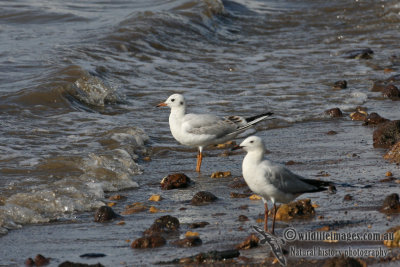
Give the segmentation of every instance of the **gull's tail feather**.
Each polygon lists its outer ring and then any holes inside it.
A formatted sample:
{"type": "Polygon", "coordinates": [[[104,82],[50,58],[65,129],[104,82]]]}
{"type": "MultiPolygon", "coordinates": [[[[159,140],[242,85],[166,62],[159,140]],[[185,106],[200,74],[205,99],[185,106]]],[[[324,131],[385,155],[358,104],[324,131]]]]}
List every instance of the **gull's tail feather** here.
{"type": "Polygon", "coordinates": [[[227,135],[231,135],[234,136],[239,133],[243,132],[248,129],[250,128],[257,123],[266,119],[271,119],[271,117],[273,114],[272,112],[269,112],[262,114],[247,118],[245,118],[246,122],[246,124],[238,128],[233,132],[227,135]]]}
{"type": "Polygon", "coordinates": [[[336,189],[333,182],[327,181],[317,180],[313,179],[301,178],[299,179],[305,183],[306,183],[315,187],[315,189],[313,190],[302,192],[305,193],[318,192],[328,190],[332,190],[336,191],[336,189]]]}
{"type": "Polygon", "coordinates": [[[272,112],[268,112],[266,113],[257,115],[252,117],[246,118],[245,119],[247,123],[251,123],[256,120],[257,120],[257,121],[253,123],[253,124],[265,119],[273,115],[273,113],[272,112]],[[258,120],[259,119],[261,120],[258,120]]]}

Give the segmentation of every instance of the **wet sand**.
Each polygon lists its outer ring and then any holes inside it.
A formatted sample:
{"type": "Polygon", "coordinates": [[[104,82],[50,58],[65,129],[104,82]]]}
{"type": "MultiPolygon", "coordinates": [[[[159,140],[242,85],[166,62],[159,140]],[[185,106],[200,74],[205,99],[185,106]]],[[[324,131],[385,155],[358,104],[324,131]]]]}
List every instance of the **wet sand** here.
{"type": "MultiPolygon", "coordinates": [[[[168,261],[178,258],[191,256],[201,252],[232,249],[253,232],[251,225],[264,225],[256,219],[262,218],[263,206],[260,200],[256,201],[245,198],[230,198],[230,192],[243,192],[247,189],[234,189],[228,186],[236,178],[241,176],[241,163],[245,153],[236,153],[229,156],[220,156],[225,150],[206,150],[202,168],[203,172],[199,175],[194,171],[196,150],[172,150],[166,147],[152,147],[151,161],[140,162],[146,171],[138,179],[140,188],[118,192],[125,200],[120,201],[112,208],[118,213],[122,213],[126,205],[136,202],[143,202],[147,205],[156,207],[163,212],[153,213],[147,211],[126,215],[109,223],[94,223],[93,213],[76,214],[75,220],[54,222],[48,224],[28,225],[19,230],[11,231],[0,239],[2,248],[0,255],[3,266],[21,266],[27,258],[40,254],[51,258],[51,266],[55,266],[67,260],[77,262],[93,264],[99,262],[106,266],[132,266],[151,265],[160,261],[168,261]],[[177,217],[181,224],[179,234],[168,236],[166,245],[152,249],[130,249],[131,242],[140,237],[156,218],[167,214],[177,217]],[[195,183],[187,189],[161,190],[159,183],[165,175],[177,172],[185,172],[195,183]],[[185,234],[189,230],[198,232],[203,242],[201,246],[189,248],[178,248],[170,243],[185,234]],[[189,202],[197,191],[209,191],[218,197],[218,201],[202,206],[193,206],[189,202]],[[211,173],[216,171],[231,171],[232,176],[224,178],[210,178],[211,173]],[[105,253],[106,257],[91,259],[80,258],[84,253],[105,253]],[[189,229],[189,223],[204,221],[211,223],[203,228],[189,229]],[[160,194],[163,199],[159,202],[151,202],[147,199],[154,194],[160,194]],[[239,215],[246,215],[250,220],[242,223],[238,219],[239,215]],[[125,225],[116,225],[121,220],[125,221],[125,225]],[[248,205],[247,209],[240,209],[244,205],[248,205]]],[[[347,117],[322,121],[298,123],[287,127],[279,127],[272,122],[266,123],[258,127],[258,135],[265,139],[269,159],[282,163],[292,160],[297,163],[288,167],[292,170],[306,177],[326,179],[338,184],[336,195],[325,192],[303,195],[297,199],[308,198],[317,205],[315,217],[311,219],[286,222],[277,221],[277,236],[281,235],[284,228],[292,226],[299,232],[312,231],[328,225],[332,231],[343,232],[377,232],[384,233],[388,228],[399,225],[400,219],[398,215],[388,216],[378,211],[387,195],[398,192],[398,185],[394,182],[379,182],[389,170],[396,178],[400,176],[399,166],[386,162],[382,157],[385,150],[372,148],[372,128],[363,126],[361,122],[352,121],[347,117]],[[343,198],[347,194],[353,195],[353,200],[344,202],[343,198]],[[327,135],[332,130],[337,131],[336,135],[327,135]],[[340,184],[351,184],[353,187],[340,184]]],[[[239,252],[247,258],[236,259],[231,263],[242,264],[271,263],[270,250],[267,245],[262,245],[257,248],[239,252]]],[[[293,245],[304,248],[314,245],[335,248],[377,248],[388,249],[380,242],[342,242],[334,244],[306,242],[297,242],[293,245]]],[[[318,264],[315,258],[305,258],[300,263],[298,258],[288,257],[288,266],[318,264]]],[[[384,259],[363,259],[372,265],[397,266],[398,262],[380,262],[384,259]]],[[[399,249],[393,249],[393,255],[399,255],[399,249]]]]}

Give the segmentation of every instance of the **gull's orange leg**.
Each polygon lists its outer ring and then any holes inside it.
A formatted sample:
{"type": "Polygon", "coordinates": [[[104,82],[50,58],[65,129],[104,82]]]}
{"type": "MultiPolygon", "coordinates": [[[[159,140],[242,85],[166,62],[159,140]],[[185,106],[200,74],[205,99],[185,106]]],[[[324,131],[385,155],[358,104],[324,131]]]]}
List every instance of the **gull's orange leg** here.
{"type": "Polygon", "coordinates": [[[274,209],[273,207],[274,213],[272,226],[272,230],[271,233],[274,234],[275,222],[276,218],[277,208],[275,203],[273,203],[274,205],[274,209]]]}
{"type": "Polygon", "coordinates": [[[197,161],[196,172],[200,172],[201,165],[202,161],[202,153],[203,152],[199,151],[197,157],[197,161]]]}
{"type": "Polygon", "coordinates": [[[267,232],[268,232],[268,207],[267,203],[264,203],[265,210],[264,219],[264,231],[267,232]]]}

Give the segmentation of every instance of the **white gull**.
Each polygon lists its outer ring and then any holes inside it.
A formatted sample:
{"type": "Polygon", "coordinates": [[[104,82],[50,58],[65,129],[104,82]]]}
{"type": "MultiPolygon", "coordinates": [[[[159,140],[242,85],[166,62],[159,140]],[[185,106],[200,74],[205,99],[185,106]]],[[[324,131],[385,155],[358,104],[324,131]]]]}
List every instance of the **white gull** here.
{"type": "Polygon", "coordinates": [[[255,136],[250,136],[243,141],[240,145],[233,148],[233,150],[241,148],[245,150],[247,153],[243,160],[242,167],[243,176],[247,184],[252,191],[262,197],[264,203],[265,211],[264,230],[268,232],[268,207],[267,200],[270,200],[273,204],[274,210],[272,228],[271,234],[274,234],[276,211],[277,213],[276,203],[287,203],[293,200],[300,195],[304,193],[320,192],[328,189],[327,187],[332,185],[332,182],[311,179],[307,179],[292,172],[282,165],[271,162],[264,157],[265,152],[265,148],[262,138],[255,136]]]}
{"type": "Polygon", "coordinates": [[[166,106],[171,108],[169,119],[170,130],[174,138],[183,145],[194,147],[198,147],[196,172],[200,172],[202,160],[202,152],[204,147],[214,144],[220,144],[233,139],[240,133],[243,132],[255,124],[270,117],[273,113],[270,112],[252,117],[248,118],[244,118],[239,116],[231,116],[224,118],[220,118],[210,114],[186,114],[186,104],[183,95],[179,94],[173,94],[164,102],[157,105],[157,107],[166,106]]]}

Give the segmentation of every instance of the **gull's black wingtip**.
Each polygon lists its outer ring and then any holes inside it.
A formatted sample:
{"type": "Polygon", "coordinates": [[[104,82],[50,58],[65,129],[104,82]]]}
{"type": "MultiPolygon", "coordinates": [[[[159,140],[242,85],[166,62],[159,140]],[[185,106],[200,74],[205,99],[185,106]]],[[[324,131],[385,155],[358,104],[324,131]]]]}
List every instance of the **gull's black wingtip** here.
{"type": "Polygon", "coordinates": [[[268,113],[265,113],[253,116],[254,117],[245,118],[246,122],[250,122],[255,120],[261,117],[265,117],[264,116],[268,117],[273,115],[275,113],[271,112],[266,112],[268,113]]]}

